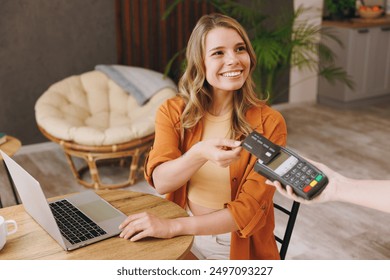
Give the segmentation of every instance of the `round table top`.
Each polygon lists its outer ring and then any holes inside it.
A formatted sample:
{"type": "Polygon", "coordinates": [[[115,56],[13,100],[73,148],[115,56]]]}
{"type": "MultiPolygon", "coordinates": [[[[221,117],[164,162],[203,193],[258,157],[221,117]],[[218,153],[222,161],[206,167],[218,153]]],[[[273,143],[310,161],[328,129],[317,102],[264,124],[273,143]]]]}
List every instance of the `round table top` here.
{"type": "MultiPolygon", "coordinates": [[[[5,143],[1,144],[0,145],[0,149],[9,156],[11,157],[20,149],[22,145],[20,140],[12,136],[7,135],[6,137],[7,141],[5,143]]],[[[2,156],[0,154],[0,160],[2,160],[2,156]]]]}
{"type": "MultiPolygon", "coordinates": [[[[12,219],[16,221],[18,225],[18,229],[16,233],[8,236],[6,244],[0,253],[0,260],[6,259],[10,260],[25,259],[30,260],[37,259],[50,260],[148,260],[166,260],[183,259],[187,255],[191,248],[193,240],[193,236],[187,235],[167,239],[151,238],[146,238],[136,242],[129,241],[122,238],[114,237],[71,251],[64,251],[61,246],[56,243],[29,215],[24,209],[22,205],[18,205],[0,209],[0,215],[8,219],[12,219]]],[[[127,215],[133,214],[146,211],[163,218],[175,218],[188,216],[187,212],[175,203],[154,195],[124,190],[100,190],[95,192],[97,193],[116,208],[127,215]]],[[[58,198],[67,197],[65,196],[56,197],[58,198]]]]}

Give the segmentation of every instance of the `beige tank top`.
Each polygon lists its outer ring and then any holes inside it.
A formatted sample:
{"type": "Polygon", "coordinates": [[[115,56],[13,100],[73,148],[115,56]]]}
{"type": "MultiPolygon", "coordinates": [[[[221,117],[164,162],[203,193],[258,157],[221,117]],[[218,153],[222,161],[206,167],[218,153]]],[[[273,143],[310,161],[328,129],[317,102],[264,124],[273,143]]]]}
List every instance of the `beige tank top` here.
{"type": "MultiPolygon", "coordinates": [[[[188,199],[192,202],[201,206],[213,209],[220,209],[224,208],[224,204],[231,201],[231,193],[230,180],[229,167],[223,168],[209,161],[207,161],[192,177],[189,184],[188,195],[188,199]]],[[[204,119],[204,132],[203,130],[202,140],[205,140],[213,138],[228,138],[230,134],[231,115],[232,111],[222,116],[214,116],[207,113],[204,119]]]]}

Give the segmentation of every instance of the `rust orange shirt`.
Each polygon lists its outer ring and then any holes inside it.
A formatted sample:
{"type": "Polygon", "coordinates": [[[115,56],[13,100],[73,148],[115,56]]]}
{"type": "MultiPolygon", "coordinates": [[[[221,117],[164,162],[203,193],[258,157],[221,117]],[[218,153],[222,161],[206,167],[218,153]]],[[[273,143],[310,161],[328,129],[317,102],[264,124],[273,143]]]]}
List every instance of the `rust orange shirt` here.
{"type": "MultiPolygon", "coordinates": [[[[237,231],[232,233],[230,255],[230,259],[279,259],[279,254],[274,235],[274,216],[273,203],[274,187],[265,184],[266,178],[260,175],[253,170],[256,158],[246,151],[242,149],[240,159],[230,165],[231,201],[225,205],[230,211],[234,220],[238,227],[237,231]]],[[[153,186],[152,173],[155,167],[164,162],[178,158],[201,139],[203,129],[201,121],[193,128],[187,131],[182,144],[180,140],[180,117],[184,108],[184,102],[179,96],[166,101],[159,109],[156,116],[155,139],[145,165],[145,179],[153,186]]],[[[253,129],[257,131],[276,144],[284,146],[286,142],[287,130],[285,122],[281,114],[268,106],[264,105],[249,109],[246,115],[247,120],[253,129]]],[[[176,191],[168,194],[167,198],[185,208],[187,201],[187,184],[176,191]]]]}

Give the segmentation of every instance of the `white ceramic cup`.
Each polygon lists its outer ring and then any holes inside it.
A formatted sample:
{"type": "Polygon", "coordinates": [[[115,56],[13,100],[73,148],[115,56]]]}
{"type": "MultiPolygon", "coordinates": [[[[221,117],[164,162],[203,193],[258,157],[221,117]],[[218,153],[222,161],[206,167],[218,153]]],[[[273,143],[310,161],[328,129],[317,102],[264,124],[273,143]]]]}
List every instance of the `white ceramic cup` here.
{"type": "Polygon", "coordinates": [[[1,251],[4,246],[5,245],[7,236],[16,232],[17,230],[17,223],[13,220],[5,220],[4,217],[0,216],[0,249],[1,251]],[[8,230],[8,226],[9,224],[13,225],[14,229],[10,231],[8,230]]]}

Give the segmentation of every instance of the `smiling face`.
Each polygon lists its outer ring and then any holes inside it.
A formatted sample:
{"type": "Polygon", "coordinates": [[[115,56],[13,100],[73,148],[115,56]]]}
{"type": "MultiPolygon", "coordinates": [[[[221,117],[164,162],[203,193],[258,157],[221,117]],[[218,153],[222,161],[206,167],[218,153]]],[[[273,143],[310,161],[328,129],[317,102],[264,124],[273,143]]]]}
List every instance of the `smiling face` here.
{"type": "Polygon", "coordinates": [[[206,79],[213,89],[213,93],[220,92],[231,92],[241,88],[249,75],[251,61],[244,41],[238,33],[234,29],[221,27],[217,27],[209,31],[205,38],[204,59],[206,74],[206,79]]]}

